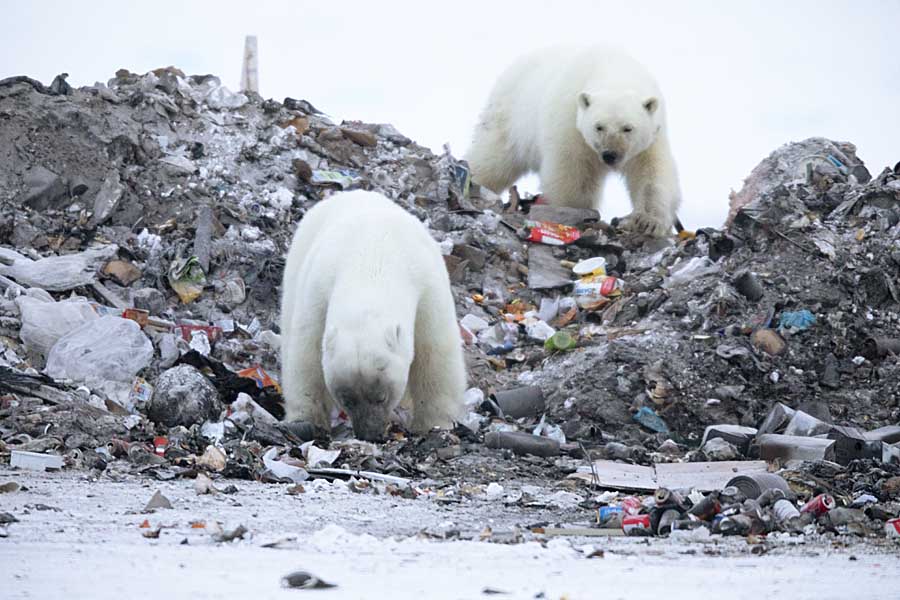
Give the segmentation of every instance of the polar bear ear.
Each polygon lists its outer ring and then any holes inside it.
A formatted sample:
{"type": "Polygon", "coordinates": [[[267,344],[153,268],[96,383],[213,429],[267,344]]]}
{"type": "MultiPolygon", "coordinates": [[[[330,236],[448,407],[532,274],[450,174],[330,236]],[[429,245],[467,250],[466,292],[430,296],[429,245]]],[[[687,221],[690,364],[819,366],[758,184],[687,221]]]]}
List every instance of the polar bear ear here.
{"type": "Polygon", "coordinates": [[[583,109],[589,108],[591,102],[591,98],[589,93],[585,92],[581,92],[578,97],[579,104],[583,109]]]}
{"type": "Polygon", "coordinates": [[[652,97],[644,101],[643,106],[648,113],[653,114],[657,110],[659,102],[657,98],[652,97]]]}

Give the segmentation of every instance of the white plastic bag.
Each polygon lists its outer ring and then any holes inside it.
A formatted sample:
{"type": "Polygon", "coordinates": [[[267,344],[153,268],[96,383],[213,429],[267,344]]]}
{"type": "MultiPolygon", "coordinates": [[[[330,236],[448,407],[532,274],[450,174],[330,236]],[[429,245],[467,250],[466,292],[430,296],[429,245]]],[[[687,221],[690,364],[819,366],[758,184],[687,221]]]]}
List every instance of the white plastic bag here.
{"type": "Polygon", "coordinates": [[[112,381],[130,384],[138,372],[149,364],[153,354],[153,345],[135,321],[114,316],[106,316],[88,322],[59,339],[51,349],[48,358],[45,373],[55,379],[68,379],[89,385],[112,381]]]}
{"type": "Polygon", "coordinates": [[[25,295],[19,296],[15,300],[20,312],[22,324],[19,335],[28,349],[36,352],[45,357],[56,342],[62,337],[82,325],[99,317],[86,299],[78,297],[56,302],[51,299],[48,301],[31,292],[34,288],[25,295]]]}

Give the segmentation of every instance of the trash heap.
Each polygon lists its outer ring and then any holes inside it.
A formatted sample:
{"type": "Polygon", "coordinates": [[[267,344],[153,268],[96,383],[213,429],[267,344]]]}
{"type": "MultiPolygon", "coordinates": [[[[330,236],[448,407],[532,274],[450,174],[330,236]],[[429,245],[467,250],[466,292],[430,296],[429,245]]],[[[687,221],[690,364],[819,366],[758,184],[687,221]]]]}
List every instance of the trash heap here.
{"type": "MultiPolygon", "coordinates": [[[[445,148],[438,156],[388,125],[333,121],[306,100],[279,101],[229,91],[214,75],[189,76],[171,67],[139,75],[122,69],[108,82],[74,90],[61,75],[49,86],[23,76],[0,81],[0,414],[0,456],[26,468],[122,468],[161,479],[204,475],[293,483],[318,478],[349,480],[355,490],[448,500],[500,493],[485,472],[504,480],[563,481],[574,489],[640,491],[649,495],[628,510],[613,496],[579,495],[565,507],[623,516],[641,518],[640,530],[656,533],[704,524],[713,532],[805,531],[825,516],[801,503],[828,494],[828,514],[863,514],[857,533],[876,533],[900,514],[900,404],[900,295],[900,169],[886,169],[873,179],[851,145],[814,138],[779,148],[753,171],[742,191],[732,195],[732,212],[725,230],[707,228],[658,241],[628,234],[592,210],[552,207],[512,189],[508,204],[470,181],[467,167],[445,148]],[[330,436],[304,423],[284,423],[279,381],[279,285],[289,238],[305,211],[335,190],[357,188],[381,191],[423,221],[441,247],[453,286],[469,370],[466,419],[454,429],[415,439],[397,426],[389,443],[379,446],[352,441],[346,422],[336,422],[330,436]],[[728,465],[775,471],[786,484],[754,495],[727,478],[703,488],[701,474],[728,465]],[[622,468],[653,470],[652,482],[635,489],[603,474],[622,468]],[[686,468],[691,474],[661,486],[657,469],[686,468]]],[[[534,505],[534,492],[514,501],[534,505]]]]}

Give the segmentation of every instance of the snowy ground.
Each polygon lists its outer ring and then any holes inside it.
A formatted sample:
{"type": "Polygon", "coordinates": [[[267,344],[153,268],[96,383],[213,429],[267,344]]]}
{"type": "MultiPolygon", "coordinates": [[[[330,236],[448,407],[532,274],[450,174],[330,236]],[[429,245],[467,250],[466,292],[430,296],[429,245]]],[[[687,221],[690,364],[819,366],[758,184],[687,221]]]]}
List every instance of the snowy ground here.
{"type": "MultiPolygon", "coordinates": [[[[900,597],[900,558],[897,545],[777,537],[755,547],[740,539],[696,541],[617,538],[555,538],[547,542],[527,533],[525,544],[429,540],[418,532],[438,533],[458,529],[466,539],[490,526],[496,540],[507,539],[513,530],[544,521],[565,522],[562,511],[525,509],[485,499],[444,506],[431,500],[354,494],[331,484],[307,483],[305,494],[289,495],[286,486],[236,481],[237,494],[197,496],[192,481],[155,482],[128,476],[121,481],[87,479],[84,472],[36,473],[0,468],[0,483],[15,481],[29,489],[0,495],[0,512],[12,513],[18,520],[0,540],[0,594],[3,599],[44,598],[287,598],[311,594],[322,598],[460,599],[493,597],[487,590],[505,592],[504,598],[714,599],[723,598],[863,598],[873,600],[900,597]],[[281,577],[300,568],[338,585],[333,589],[308,591],[281,588],[281,577]],[[249,532],[242,541],[215,543],[208,532],[216,521],[227,531],[242,523],[249,532]],[[174,506],[144,515],[143,507],[158,488],[174,506]],[[159,539],[145,539],[140,525],[146,518],[153,529],[163,524],[159,539]],[[586,544],[604,550],[603,558],[585,558],[586,544]],[[191,527],[201,520],[207,528],[191,527]]],[[[571,521],[584,521],[583,510],[571,521]]]]}

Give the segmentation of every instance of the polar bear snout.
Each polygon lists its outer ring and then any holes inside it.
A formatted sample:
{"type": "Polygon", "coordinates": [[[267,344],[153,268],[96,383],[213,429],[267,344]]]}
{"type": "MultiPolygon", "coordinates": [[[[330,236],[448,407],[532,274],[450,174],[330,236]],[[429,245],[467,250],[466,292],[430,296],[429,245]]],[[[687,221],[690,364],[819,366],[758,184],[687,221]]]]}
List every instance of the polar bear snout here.
{"type": "Polygon", "coordinates": [[[402,395],[402,391],[398,393],[397,386],[392,383],[381,378],[362,378],[354,380],[347,380],[337,384],[334,388],[333,394],[338,403],[344,408],[351,420],[356,438],[367,441],[383,441],[386,437],[386,432],[392,411],[399,403],[402,395]]]}
{"type": "Polygon", "coordinates": [[[612,151],[603,151],[601,155],[603,162],[612,167],[616,164],[619,158],[619,153],[612,151]]]}

